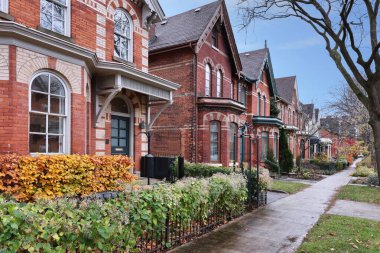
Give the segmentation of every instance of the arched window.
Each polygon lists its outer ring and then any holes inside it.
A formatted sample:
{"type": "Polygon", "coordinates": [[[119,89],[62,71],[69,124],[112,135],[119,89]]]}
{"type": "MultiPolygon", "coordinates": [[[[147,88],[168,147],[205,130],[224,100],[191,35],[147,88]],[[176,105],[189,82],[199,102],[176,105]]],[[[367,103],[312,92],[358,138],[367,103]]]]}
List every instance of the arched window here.
{"type": "Polygon", "coordinates": [[[289,107],[288,112],[288,125],[292,124],[291,123],[291,110],[289,107]]]}
{"type": "Polygon", "coordinates": [[[263,116],[266,116],[266,97],[267,96],[263,95],[263,116]]]}
{"type": "Polygon", "coordinates": [[[221,70],[218,70],[217,73],[217,90],[216,88],[217,94],[216,93],[217,97],[221,97],[222,93],[222,82],[223,78],[221,70]]]}
{"type": "Polygon", "coordinates": [[[220,134],[220,123],[217,121],[211,121],[210,124],[210,161],[213,162],[219,162],[220,158],[219,160],[220,134]]]}
{"type": "Polygon", "coordinates": [[[292,116],[293,122],[293,126],[295,126],[295,112],[293,110],[292,116]]]}
{"type": "Polygon", "coordinates": [[[121,9],[116,9],[114,16],[114,55],[124,60],[132,62],[133,56],[133,49],[132,36],[133,32],[132,27],[132,21],[130,15],[125,11],[121,9]]]}
{"type": "Polygon", "coordinates": [[[257,114],[259,116],[261,116],[261,95],[262,94],[258,93],[258,98],[257,111],[258,109],[257,114]]]}
{"type": "Polygon", "coordinates": [[[211,68],[210,64],[206,64],[205,75],[205,96],[210,96],[211,78],[211,68]]]}
{"type": "Polygon", "coordinates": [[[56,76],[50,73],[42,73],[35,77],[31,84],[29,118],[29,153],[68,153],[68,138],[67,133],[69,133],[68,114],[67,106],[68,102],[68,96],[66,88],[63,82],[56,76]]]}
{"type": "Polygon", "coordinates": [[[230,160],[232,161],[236,161],[236,157],[237,149],[236,151],[237,146],[236,143],[238,139],[238,131],[237,133],[238,128],[236,124],[234,123],[230,123],[230,160]]]}

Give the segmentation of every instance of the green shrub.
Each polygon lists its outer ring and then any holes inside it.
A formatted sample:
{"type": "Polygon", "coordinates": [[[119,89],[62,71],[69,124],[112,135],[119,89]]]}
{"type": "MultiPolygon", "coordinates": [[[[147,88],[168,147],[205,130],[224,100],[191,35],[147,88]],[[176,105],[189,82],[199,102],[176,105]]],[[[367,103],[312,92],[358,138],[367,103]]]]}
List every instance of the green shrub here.
{"type": "Polygon", "coordinates": [[[233,174],[229,175],[217,174],[210,178],[204,179],[187,178],[172,185],[164,184],[128,192],[114,200],[100,201],[65,199],[45,201],[24,204],[5,200],[0,197],[0,252],[134,252],[142,237],[152,241],[154,235],[159,236],[163,233],[168,212],[172,220],[176,220],[188,225],[191,219],[202,223],[208,219],[215,207],[233,215],[241,214],[244,210],[247,196],[246,180],[243,175],[233,174]]]}
{"type": "Polygon", "coordinates": [[[352,176],[357,177],[368,177],[370,175],[375,174],[375,172],[373,168],[369,168],[364,166],[357,166],[354,173],[353,172],[352,176]]]}
{"type": "Polygon", "coordinates": [[[272,150],[270,150],[268,151],[267,160],[266,158],[265,163],[268,167],[269,171],[276,173],[280,173],[280,167],[277,161],[274,156],[274,154],[272,150]]]}
{"type": "Polygon", "coordinates": [[[377,174],[372,174],[368,176],[367,181],[367,185],[372,186],[378,186],[380,185],[379,183],[379,179],[377,174]]]}
{"type": "Polygon", "coordinates": [[[287,134],[286,130],[285,130],[281,128],[280,131],[280,141],[279,139],[280,146],[279,151],[280,149],[279,156],[279,161],[280,167],[282,172],[288,173],[292,170],[294,166],[293,155],[290,150],[289,148],[287,134]]]}
{"type": "Polygon", "coordinates": [[[185,162],[185,177],[210,177],[215,174],[217,173],[228,174],[232,173],[232,169],[225,167],[218,167],[206,164],[198,163],[193,163],[185,162]]]}

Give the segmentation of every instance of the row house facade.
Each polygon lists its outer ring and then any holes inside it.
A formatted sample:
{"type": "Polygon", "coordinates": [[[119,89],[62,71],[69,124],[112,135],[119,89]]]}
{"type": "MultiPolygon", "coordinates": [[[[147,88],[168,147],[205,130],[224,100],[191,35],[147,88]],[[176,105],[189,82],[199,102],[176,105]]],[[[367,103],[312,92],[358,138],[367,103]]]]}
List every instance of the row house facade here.
{"type": "MultiPolygon", "coordinates": [[[[181,88],[173,94],[174,103],[167,108],[155,122],[152,132],[152,150],[154,154],[182,154],[188,161],[207,163],[226,166],[231,166],[233,162],[249,161],[248,150],[248,140],[241,138],[241,134],[254,137],[264,135],[264,142],[259,141],[259,150],[269,150],[269,145],[276,145],[276,153],[278,149],[278,141],[273,140],[274,136],[278,137],[278,129],[273,131],[272,121],[268,121],[270,109],[270,97],[275,95],[274,80],[271,69],[269,53],[267,49],[263,50],[257,62],[257,52],[245,53],[239,55],[224,1],[217,1],[210,4],[176,15],[156,24],[151,30],[151,36],[149,52],[150,73],[180,84],[181,88]],[[255,115],[261,115],[260,128],[256,129],[253,120],[255,115]],[[258,94],[262,94],[262,98],[258,99],[258,94]],[[261,108],[259,113],[257,107],[261,108]],[[243,56],[247,56],[247,60],[243,56]]],[[[252,144],[252,151],[256,148],[252,144]]]]}
{"type": "Polygon", "coordinates": [[[309,152],[307,152],[307,147],[310,146],[309,139],[306,133],[304,128],[305,118],[299,98],[297,80],[296,76],[291,76],[289,77],[277,78],[276,83],[278,91],[278,95],[277,106],[279,108],[280,112],[278,116],[284,124],[284,129],[286,130],[288,137],[288,141],[289,147],[295,159],[300,156],[303,159],[309,159],[309,152]]]}
{"type": "Polygon", "coordinates": [[[172,102],[172,93],[181,86],[175,83],[148,73],[148,29],[151,22],[156,22],[163,19],[164,14],[157,0],[8,0],[0,0],[0,153],[36,154],[119,154],[131,156],[135,161],[138,170],[141,156],[148,152],[144,126],[152,127],[150,112],[153,106],[162,107],[172,102]]]}

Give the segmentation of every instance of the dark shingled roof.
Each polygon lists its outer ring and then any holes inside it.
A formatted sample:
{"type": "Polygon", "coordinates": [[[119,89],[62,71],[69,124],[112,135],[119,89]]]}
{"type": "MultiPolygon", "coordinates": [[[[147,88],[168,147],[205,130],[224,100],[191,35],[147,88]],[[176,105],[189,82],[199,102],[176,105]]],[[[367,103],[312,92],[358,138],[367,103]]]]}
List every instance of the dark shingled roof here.
{"type": "Polygon", "coordinates": [[[153,51],[154,50],[162,49],[195,41],[198,41],[201,36],[205,30],[211,19],[222,2],[216,1],[209,4],[202,6],[199,11],[195,12],[196,8],[191,10],[174,16],[167,19],[166,21],[156,24],[155,36],[151,40],[149,49],[153,51]]]}
{"type": "Polygon", "coordinates": [[[260,75],[260,72],[263,66],[265,60],[269,51],[268,48],[264,48],[259,50],[242,53],[241,52],[240,57],[243,67],[243,71],[244,75],[250,79],[254,80],[258,80],[260,75]]]}
{"type": "Polygon", "coordinates": [[[302,110],[309,118],[310,119],[312,118],[314,109],[314,104],[305,104],[302,106],[302,110]]]}
{"type": "Polygon", "coordinates": [[[277,87],[278,95],[285,100],[290,103],[292,102],[293,95],[296,82],[296,76],[290,76],[292,77],[288,77],[278,78],[276,80],[275,78],[277,87]]]}

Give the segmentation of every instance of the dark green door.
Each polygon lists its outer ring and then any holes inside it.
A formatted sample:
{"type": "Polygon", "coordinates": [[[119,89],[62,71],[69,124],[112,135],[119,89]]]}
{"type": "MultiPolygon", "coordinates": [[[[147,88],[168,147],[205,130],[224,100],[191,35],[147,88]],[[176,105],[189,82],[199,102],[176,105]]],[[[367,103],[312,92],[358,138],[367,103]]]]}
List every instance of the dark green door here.
{"type": "Polygon", "coordinates": [[[112,155],[129,155],[130,129],[130,118],[118,116],[112,116],[111,131],[111,139],[112,137],[111,146],[111,151],[112,155]]]}

